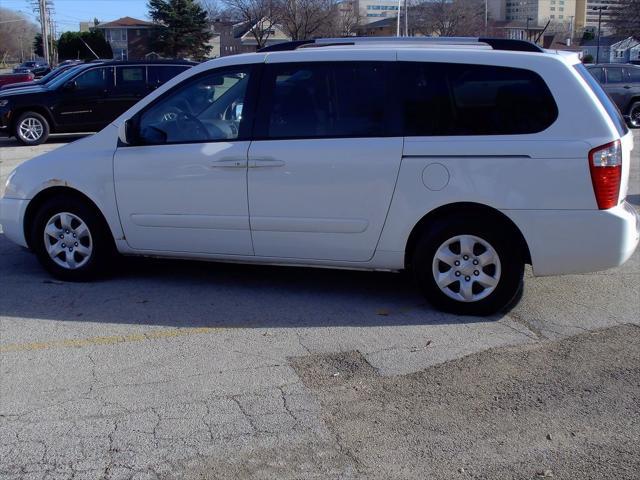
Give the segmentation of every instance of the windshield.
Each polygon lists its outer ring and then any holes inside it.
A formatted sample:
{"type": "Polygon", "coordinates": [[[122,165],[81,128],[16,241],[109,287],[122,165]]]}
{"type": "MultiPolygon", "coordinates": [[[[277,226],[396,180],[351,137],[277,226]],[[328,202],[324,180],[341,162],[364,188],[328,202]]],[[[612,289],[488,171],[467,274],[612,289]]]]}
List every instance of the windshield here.
{"type": "Polygon", "coordinates": [[[620,111],[610,98],[596,79],[582,63],[574,66],[578,72],[587,83],[609,115],[612,121],[616,127],[620,136],[623,136],[627,134],[629,130],[620,111]]]}
{"type": "Polygon", "coordinates": [[[49,83],[51,81],[63,73],[68,70],[68,67],[60,67],[58,68],[53,70],[44,76],[40,79],[40,83],[45,84],[49,83]]]}
{"type": "Polygon", "coordinates": [[[92,65],[83,64],[70,68],[50,81],[46,84],[47,88],[56,89],[62,85],[68,80],[79,72],[87,68],[92,65]]]}

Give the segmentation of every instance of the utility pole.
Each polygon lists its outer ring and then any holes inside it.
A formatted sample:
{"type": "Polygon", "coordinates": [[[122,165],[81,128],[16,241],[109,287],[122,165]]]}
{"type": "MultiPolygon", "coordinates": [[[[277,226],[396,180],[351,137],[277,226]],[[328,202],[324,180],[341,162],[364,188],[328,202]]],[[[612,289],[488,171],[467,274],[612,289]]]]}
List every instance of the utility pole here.
{"type": "Polygon", "coordinates": [[[49,36],[50,50],[49,48],[50,56],[50,64],[54,64],[56,60],[55,49],[55,40],[54,25],[53,21],[51,8],[48,7],[47,10],[49,25],[49,36]]]}
{"type": "Polygon", "coordinates": [[[484,32],[485,36],[488,36],[488,0],[485,0],[485,23],[485,27],[484,32]]]}
{"type": "Polygon", "coordinates": [[[603,10],[607,10],[609,8],[606,6],[599,6],[591,8],[595,11],[599,11],[598,20],[597,41],[596,62],[597,65],[599,62],[599,51],[600,47],[601,29],[601,20],[602,12],[603,10]]]}
{"type": "Polygon", "coordinates": [[[408,26],[408,15],[407,0],[404,0],[404,13],[405,15],[404,20],[405,26],[404,24],[405,30],[405,36],[409,37],[408,26]]]}
{"type": "Polygon", "coordinates": [[[397,19],[397,29],[396,36],[399,37],[401,36],[400,27],[401,6],[401,4],[402,0],[398,0],[397,19]]]}
{"type": "Polygon", "coordinates": [[[40,16],[41,30],[43,49],[44,58],[47,63],[51,62],[50,61],[48,35],[47,10],[46,4],[47,0],[39,0],[39,12],[40,16]]]}

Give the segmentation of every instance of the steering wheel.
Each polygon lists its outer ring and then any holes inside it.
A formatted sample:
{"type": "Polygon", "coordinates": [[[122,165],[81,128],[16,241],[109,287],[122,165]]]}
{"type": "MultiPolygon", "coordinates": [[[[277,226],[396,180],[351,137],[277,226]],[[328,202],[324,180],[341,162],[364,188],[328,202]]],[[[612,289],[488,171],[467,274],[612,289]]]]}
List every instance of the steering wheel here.
{"type": "Polygon", "coordinates": [[[188,133],[187,136],[194,137],[194,131],[196,139],[206,140],[208,137],[208,130],[205,124],[192,114],[173,106],[172,109],[163,113],[161,118],[161,122],[174,122],[181,136],[188,133]],[[183,122],[179,120],[186,120],[189,122],[183,122]],[[195,124],[195,128],[191,125],[189,123],[195,124]]]}

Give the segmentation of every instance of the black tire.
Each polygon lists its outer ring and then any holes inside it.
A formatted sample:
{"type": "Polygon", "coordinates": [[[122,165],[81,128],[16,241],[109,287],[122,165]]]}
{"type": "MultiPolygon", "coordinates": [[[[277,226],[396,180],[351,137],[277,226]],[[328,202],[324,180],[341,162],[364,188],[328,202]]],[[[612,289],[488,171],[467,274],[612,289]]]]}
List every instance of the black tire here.
{"type": "MultiPolygon", "coordinates": [[[[107,273],[112,260],[115,256],[115,247],[111,233],[103,218],[97,210],[81,198],[71,195],[62,195],[46,200],[36,213],[31,228],[31,246],[43,266],[52,276],[65,281],[85,281],[92,280],[107,273]],[[90,254],[81,257],[77,251],[73,255],[78,264],[77,268],[71,269],[59,265],[49,254],[45,242],[52,244],[58,240],[50,238],[45,239],[45,229],[51,218],[63,212],[70,213],[85,224],[90,234],[88,240],[84,239],[65,237],[71,242],[78,240],[82,246],[90,245],[90,254]]],[[[67,253],[67,247],[58,257],[61,262],[66,258],[67,253]]],[[[73,220],[73,226],[78,227],[77,220],[73,220]]],[[[69,247],[74,248],[70,242],[69,247]]],[[[74,229],[70,229],[72,235],[74,229]]]]}
{"type": "Polygon", "coordinates": [[[33,146],[42,144],[47,140],[50,133],[50,127],[48,122],[45,117],[35,112],[29,111],[21,114],[16,121],[14,127],[14,134],[17,140],[24,145],[29,146],[33,146]],[[22,132],[21,127],[24,122],[29,122],[29,121],[33,122],[34,127],[40,126],[41,130],[41,134],[36,138],[27,137],[22,132]]]}
{"type": "Polygon", "coordinates": [[[629,109],[629,124],[631,128],[640,128],[640,101],[635,101],[637,102],[632,103],[629,109]]]}
{"type": "MultiPolygon", "coordinates": [[[[417,282],[430,303],[438,309],[456,314],[486,316],[512,305],[514,301],[521,293],[523,285],[524,257],[520,244],[500,220],[491,216],[484,218],[475,216],[461,216],[453,219],[441,220],[427,227],[418,240],[412,258],[412,269],[417,282]],[[500,271],[499,279],[492,291],[487,290],[486,296],[475,301],[464,301],[451,298],[437,284],[434,272],[434,259],[439,247],[454,238],[463,235],[477,237],[491,246],[498,255],[500,271]]],[[[476,274],[488,273],[495,276],[496,265],[484,267],[475,267],[460,258],[462,270],[466,265],[474,271],[467,276],[464,272],[444,289],[453,295],[461,292],[460,288],[462,284],[457,282],[470,281],[474,295],[482,296],[485,288],[473,278],[477,268],[483,268],[476,274]]],[[[437,262],[438,271],[449,272],[447,264],[437,262]]],[[[473,247],[479,256],[482,251],[482,245],[477,242],[473,247]]],[[[456,274],[456,267],[451,267],[452,274],[456,274]]]]}

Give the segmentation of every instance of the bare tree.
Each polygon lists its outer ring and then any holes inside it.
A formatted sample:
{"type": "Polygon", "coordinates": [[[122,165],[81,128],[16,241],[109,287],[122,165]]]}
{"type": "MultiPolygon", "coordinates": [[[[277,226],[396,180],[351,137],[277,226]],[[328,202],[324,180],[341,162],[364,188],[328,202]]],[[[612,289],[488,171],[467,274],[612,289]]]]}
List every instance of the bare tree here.
{"type": "Polygon", "coordinates": [[[623,36],[633,36],[637,39],[640,38],[640,0],[621,0],[619,5],[616,9],[612,16],[612,21],[608,24],[615,29],[616,35],[623,36]]]}
{"type": "Polygon", "coordinates": [[[257,48],[259,49],[265,46],[268,40],[273,34],[275,25],[281,21],[281,2],[278,0],[222,0],[224,6],[226,6],[231,15],[240,21],[245,22],[251,25],[250,32],[257,44],[257,48]]]}
{"type": "Polygon", "coordinates": [[[357,28],[361,23],[362,20],[358,6],[358,2],[355,0],[345,0],[337,4],[337,12],[334,18],[334,31],[332,34],[339,37],[346,37],[355,35],[357,28]]]}
{"type": "Polygon", "coordinates": [[[292,40],[301,40],[313,38],[330,31],[338,13],[336,0],[283,0],[281,7],[281,17],[282,25],[286,33],[290,36],[292,40]]]}
{"type": "Polygon", "coordinates": [[[199,0],[199,2],[203,8],[207,11],[209,19],[213,22],[217,20],[230,21],[235,20],[235,19],[231,11],[219,0],[199,0]]]}
{"type": "Polygon", "coordinates": [[[409,17],[411,30],[422,35],[445,36],[461,36],[478,35],[483,33],[485,17],[483,0],[434,0],[421,3],[414,6],[409,17]]]}
{"type": "Polygon", "coordinates": [[[38,31],[38,26],[30,21],[23,14],[4,8],[0,8],[0,62],[7,60],[22,60],[30,58],[35,36],[38,31]]]}

